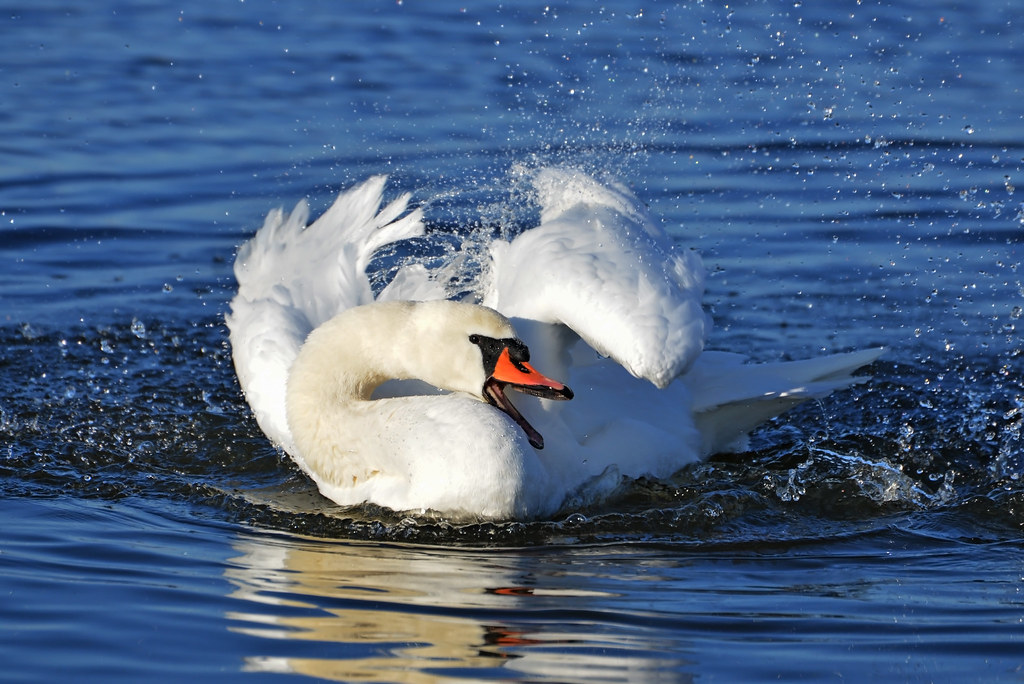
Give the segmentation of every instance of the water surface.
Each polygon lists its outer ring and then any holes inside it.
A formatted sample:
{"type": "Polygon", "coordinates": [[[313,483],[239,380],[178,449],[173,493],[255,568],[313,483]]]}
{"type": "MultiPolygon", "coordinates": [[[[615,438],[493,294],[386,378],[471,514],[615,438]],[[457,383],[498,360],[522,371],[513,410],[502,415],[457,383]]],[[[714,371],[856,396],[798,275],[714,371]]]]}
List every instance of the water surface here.
{"type": "Polygon", "coordinates": [[[249,0],[238,3],[38,3],[0,14],[7,38],[0,46],[0,503],[7,524],[0,536],[4,678],[21,680],[280,679],[286,673],[349,681],[432,681],[439,678],[571,681],[801,678],[1019,681],[1024,663],[1024,551],[1022,285],[1024,106],[1018,70],[1024,12],[1013,3],[738,3],[468,6],[440,3],[291,4],[249,0]],[[759,430],[748,453],[719,456],[663,482],[641,482],[608,505],[540,522],[467,525],[331,504],[261,435],[236,386],[224,325],[234,249],[260,225],[267,210],[307,197],[321,211],[338,189],[376,173],[391,173],[391,192],[412,191],[434,230],[467,237],[480,231],[524,229],[536,215],[517,170],[553,163],[612,173],[630,185],[679,244],[699,248],[710,271],[706,301],[716,321],[710,345],[767,361],[880,345],[889,348],[868,384],[801,407],[759,430]]]}

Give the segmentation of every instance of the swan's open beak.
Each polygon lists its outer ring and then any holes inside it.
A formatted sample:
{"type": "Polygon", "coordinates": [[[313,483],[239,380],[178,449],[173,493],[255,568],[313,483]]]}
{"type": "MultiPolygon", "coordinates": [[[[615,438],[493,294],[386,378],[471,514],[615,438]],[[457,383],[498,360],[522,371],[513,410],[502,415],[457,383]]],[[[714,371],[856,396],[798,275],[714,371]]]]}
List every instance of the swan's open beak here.
{"type": "Polygon", "coordinates": [[[507,347],[500,353],[491,376],[485,381],[484,396],[487,401],[509,415],[525,432],[531,445],[537,449],[542,449],[544,445],[543,437],[529,423],[508,399],[504,391],[505,386],[509,386],[516,390],[542,398],[558,400],[573,399],[573,393],[569,387],[543,375],[524,361],[512,361],[507,347]]]}

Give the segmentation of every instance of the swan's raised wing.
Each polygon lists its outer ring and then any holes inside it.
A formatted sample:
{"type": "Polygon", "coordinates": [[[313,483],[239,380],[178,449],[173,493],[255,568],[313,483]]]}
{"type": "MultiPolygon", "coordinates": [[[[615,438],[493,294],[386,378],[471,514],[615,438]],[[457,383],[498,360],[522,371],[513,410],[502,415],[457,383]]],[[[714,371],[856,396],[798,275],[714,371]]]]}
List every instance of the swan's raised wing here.
{"type": "Polygon", "coordinates": [[[300,201],[289,215],[278,209],[271,212],[256,235],[239,248],[233,269],[240,288],[231,303],[231,313],[226,317],[237,376],[261,427],[270,439],[290,452],[291,438],[286,422],[284,398],[287,373],[308,333],[345,309],[374,301],[365,269],[375,250],[388,243],[424,234],[420,210],[407,213],[408,193],[381,207],[386,176],[376,176],[340,194],[330,208],[316,221],[307,227],[309,211],[306,201],[300,201]]]}
{"type": "Polygon", "coordinates": [[[289,216],[279,209],[271,212],[257,234],[239,248],[234,268],[239,285],[238,294],[232,304],[268,300],[300,312],[307,320],[311,330],[345,309],[374,301],[364,269],[376,250],[389,243],[423,234],[422,214],[419,209],[404,215],[410,195],[404,194],[381,209],[382,197],[386,176],[376,176],[341,193],[329,209],[312,224],[306,227],[310,209],[305,201],[300,201],[289,216]]]}
{"type": "Polygon", "coordinates": [[[510,243],[496,242],[492,248],[492,280],[482,302],[508,316],[567,325],[599,353],[613,358],[632,374],[663,388],[687,370],[701,352],[710,323],[702,308],[704,268],[696,252],[676,249],[653,223],[630,191],[619,184],[602,184],[578,171],[549,167],[538,172],[534,182],[542,208],[541,225],[518,236],[510,243]]]}

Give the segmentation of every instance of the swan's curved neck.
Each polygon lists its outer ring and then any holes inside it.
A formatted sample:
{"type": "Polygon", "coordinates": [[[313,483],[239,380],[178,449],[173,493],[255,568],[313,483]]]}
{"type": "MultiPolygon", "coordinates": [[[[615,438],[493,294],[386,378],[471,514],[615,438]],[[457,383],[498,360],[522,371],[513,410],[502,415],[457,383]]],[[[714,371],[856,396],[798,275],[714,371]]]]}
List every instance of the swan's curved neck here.
{"type": "MultiPolygon", "coordinates": [[[[474,331],[485,325],[481,308],[447,301],[427,302],[387,302],[349,309],[322,325],[310,334],[290,369],[286,394],[286,407],[290,424],[304,417],[308,420],[347,405],[369,401],[375,388],[387,380],[420,380],[442,389],[464,392],[481,399],[486,378],[479,349],[468,341],[468,331],[474,331]]],[[[292,425],[293,436],[297,437],[303,426],[292,425]]]]}
{"type": "Polygon", "coordinates": [[[286,417],[293,441],[299,453],[297,460],[315,477],[325,477],[331,482],[333,469],[339,467],[338,450],[346,451],[359,436],[361,407],[369,409],[371,396],[375,388],[389,379],[411,379],[420,374],[413,372],[416,351],[414,337],[405,329],[410,312],[398,304],[350,309],[325,323],[311,333],[303,345],[289,372],[285,399],[286,417]]]}
{"type": "Polygon", "coordinates": [[[387,305],[352,309],[324,324],[310,334],[290,370],[287,391],[287,403],[313,399],[325,405],[369,400],[375,388],[389,379],[428,379],[430,363],[424,363],[421,340],[410,334],[412,307],[404,302],[387,305]]]}

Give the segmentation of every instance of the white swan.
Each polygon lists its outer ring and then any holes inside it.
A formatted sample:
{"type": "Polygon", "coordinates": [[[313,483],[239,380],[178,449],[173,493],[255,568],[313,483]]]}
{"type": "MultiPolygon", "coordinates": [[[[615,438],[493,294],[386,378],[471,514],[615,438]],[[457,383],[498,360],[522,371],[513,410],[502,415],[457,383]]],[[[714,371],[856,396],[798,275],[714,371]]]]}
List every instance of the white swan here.
{"type": "Polygon", "coordinates": [[[800,402],[861,381],[849,373],[880,355],[876,349],[797,362],[751,365],[740,355],[702,350],[709,323],[701,308],[703,269],[695,252],[679,251],[657,230],[628,190],[567,169],[543,169],[533,179],[542,208],[541,224],[510,241],[496,240],[488,247],[488,267],[476,279],[474,296],[486,306],[446,301],[448,280],[467,278],[457,261],[432,271],[418,265],[405,266],[375,300],[364,269],[379,246],[425,233],[419,210],[406,213],[408,194],[380,209],[385,178],[375,177],[343,193],[322,217],[307,228],[308,209],[302,201],[289,216],[274,210],[256,236],[240,248],[234,269],[240,286],[227,319],[239,382],[265,434],[294,458],[327,497],[345,506],[371,502],[397,510],[432,510],[454,517],[507,519],[548,516],[571,505],[591,503],[615,490],[625,477],[667,477],[686,464],[741,443],[754,426],[800,402]],[[517,411],[501,390],[507,384],[535,396],[516,396],[517,411]],[[534,363],[548,378],[524,363],[532,353],[534,363]]]}

